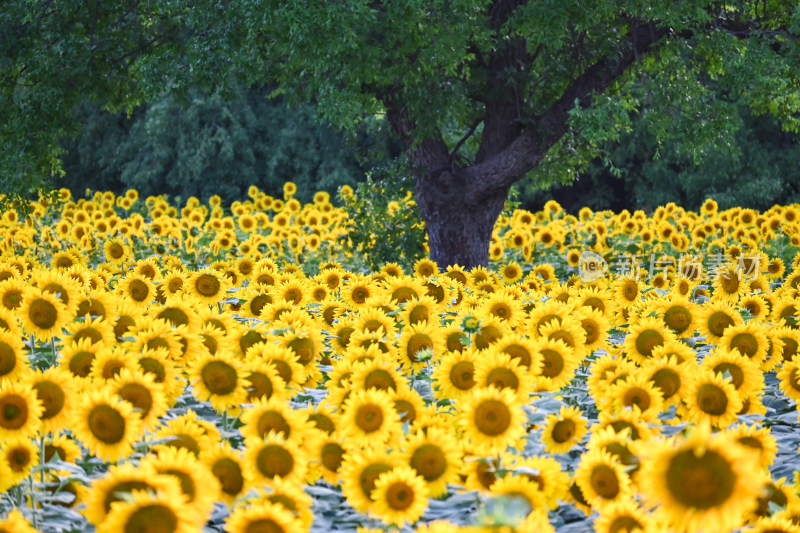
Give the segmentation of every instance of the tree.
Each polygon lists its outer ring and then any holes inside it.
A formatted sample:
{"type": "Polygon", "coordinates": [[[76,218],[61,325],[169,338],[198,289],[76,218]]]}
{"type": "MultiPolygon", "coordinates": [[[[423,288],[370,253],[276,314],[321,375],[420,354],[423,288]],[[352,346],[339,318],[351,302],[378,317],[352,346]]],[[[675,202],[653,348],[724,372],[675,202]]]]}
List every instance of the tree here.
{"type": "MultiPolygon", "coordinates": [[[[772,113],[791,131],[799,128],[798,53],[800,10],[796,1],[766,0],[642,2],[638,0],[534,0],[480,0],[293,2],[245,0],[230,3],[202,0],[184,8],[179,1],[128,2],[122,9],[99,2],[85,13],[59,0],[14,2],[32,7],[20,32],[28,36],[36,24],[48,26],[46,36],[58,43],[76,34],[47,19],[54,5],[79,21],[77,61],[93,74],[111,72],[91,94],[120,106],[164,90],[200,84],[221,92],[230,84],[277,83],[280,93],[295,101],[310,100],[324,117],[344,127],[352,127],[365,117],[383,114],[401,139],[415,174],[417,201],[426,222],[432,258],[441,266],[457,263],[469,267],[487,263],[490,234],[511,185],[529,173],[541,186],[568,180],[598,152],[603,142],[630,128],[632,114],[645,109],[653,112],[650,127],[659,142],[677,141],[698,158],[708,146],[731,141],[738,122],[736,104],[743,102],[757,114],[772,113]]],[[[30,84],[28,67],[15,56],[11,60],[15,83],[30,84]]],[[[43,47],[17,54],[38,62],[43,47]]],[[[72,89],[69,85],[58,92],[68,104],[72,89]]],[[[36,93],[38,89],[26,86],[18,91],[36,93]]]]}
{"type": "Polygon", "coordinates": [[[396,155],[399,148],[386,131],[381,132],[377,127],[363,128],[353,136],[349,136],[315,120],[312,109],[307,105],[291,108],[280,98],[265,98],[265,90],[241,90],[237,98],[225,101],[218,96],[191,91],[189,101],[183,104],[169,94],[137,108],[131,116],[103,111],[95,104],[87,102],[78,107],[76,121],[81,124],[77,135],[64,141],[62,161],[64,176],[58,183],[72,190],[74,195],[83,194],[84,189],[121,191],[134,186],[144,196],[163,194],[182,197],[197,196],[204,200],[215,194],[220,195],[225,203],[244,198],[251,184],[272,195],[281,197],[285,181],[294,181],[298,187],[296,198],[309,203],[315,191],[325,190],[333,194],[343,184],[354,186],[366,171],[396,155]]]}

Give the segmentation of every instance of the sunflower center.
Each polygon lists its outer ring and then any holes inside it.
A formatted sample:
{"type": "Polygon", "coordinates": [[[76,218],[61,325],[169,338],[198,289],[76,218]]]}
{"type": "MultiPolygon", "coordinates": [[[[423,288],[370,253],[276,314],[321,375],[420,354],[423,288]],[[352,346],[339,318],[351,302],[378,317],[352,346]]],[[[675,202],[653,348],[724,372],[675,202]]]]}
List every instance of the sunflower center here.
{"type": "Polygon", "coordinates": [[[651,404],[651,399],[649,393],[644,389],[637,387],[632,387],[626,391],[623,397],[623,405],[628,406],[626,407],[636,406],[643,412],[649,408],[651,404]]]}
{"type": "Polygon", "coordinates": [[[269,518],[264,518],[262,519],[255,520],[249,523],[243,533],[285,533],[284,528],[274,520],[269,518]]]}
{"type": "Polygon", "coordinates": [[[379,476],[384,473],[393,470],[390,466],[384,463],[375,463],[367,466],[363,469],[359,477],[359,485],[363,494],[369,498],[375,487],[375,484],[379,476]]]}
{"type": "Polygon", "coordinates": [[[532,357],[529,350],[525,347],[517,344],[513,344],[503,347],[501,351],[509,355],[512,360],[517,360],[519,365],[525,368],[530,368],[532,361],[532,357]]]}
{"type": "Polygon", "coordinates": [[[409,314],[409,324],[413,325],[414,324],[428,322],[430,314],[430,310],[426,306],[420,305],[414,308],[409,314]]]}
{"type": "Polygon", "coordinates": [[[228,457],[224,457],[215,461],[211,468],[212,473],[219,481],[221,486],[221,490],[226,494],[231,496],[238,495],[242,490],[244,486],[244,478],[240,466],[235,460],[228,457]]]}
{"type": "Polygon", "coordinates": [[[731,377],[734,388],[739,389],[744,381],[744,373],[741,367],[733,363],[726,362],[716,365],[713,369],[715,373],[723,374],[727,371],[731,377]]]}
{"type": "Polygon", "coordinates": [[[172,533],[178,530],[178,519],[174,512],[166,505],[158,504],[151,504],[139,508],[134,511],[125,523],[124,530],[125,533],[172,533]]]}
{"type": "Polygon", "coordinates": [[[364,383],[364,389],[367,390],[374,388],[385,391],[390,390],[396,390],[396,383],[392,376],[388,371],[381,369],[376,369],[369,372],[365,378],[364,383]]]}
{"type": "Polygon", "coordinates": [[[150,290],[148,286],[144,281],[138,279],[134,279],[129,283],[127,293],[134,301],[139,302],[143,302],[147,299],[150,294],[150,290]]]}
{"type": "Polygon", "coordinates": [[[492,369],[487,375],[486,382],[486,386],[493,386],[499,389],[508,388],[516,391],[519,386],[519,380],[517,375],[511,369],[503,367],[498,367],[492,369]]]}
{"type": "Polygon", "coordinates": [[[558,351],[549,349],[544,349],[540,351],[543,358],[543,366],[542,375],[546,377],[553,378],[560,375],[564,369],[565,363],[563,356],[558,351]]]}
{"type": "Polygon", "coordinates": [[[273,395],[274,389],[271,381],[267,375],[260,372],[254,371],[246,378],[245,378],[248,383],[247,392],[248,390],[248,401],[251,402],[256,399],[261,398],[269,399],[273,395]]]}
{"type": "Polygon", "coordinates": [[[576,425],[574,421],[570,419],[563,420],[559,420],[552,428],[551,435],[554,441],[559,444],[568,442],[573,438],[576,432],[576,425]]]}
{"type": "Polygon", "coordinates": [[[722,415],[726,412],[728,404],[728,398],[724,390],[715,384],[707,383],[699,386],[696,395],[697,404],[702,411],[713,416],[718,416],[722,415]]]}
{"type": "Polygon", "coordinates": [[[497,326],[488,325],[481,328],[474,337],[475,345],[478,349],[482,350],[488,347],[495,342],[497,342],[503,335],[502,331],[497,326]]]}
{"type": "Polygon", "coordinates": [[[175,469],[167,469],[159,472],[163,474],[172,476],[178,479],[182,492],[186,495],[189,502],[194,501],[196,494],[196,486],[191,476],[183,471],[175,469]]]}
{"type": "Polygon", "coordinates": [[[654,373],[651,379],[655,387],[660,389],[665,400],[672,397],[680,388],[681,384],[681,379],[679,374],[673,370],[668,368],[663,368],[654,373]]]}
{"type": "Polygon", "coordinates": [[[393,482],[386,492],[386,503],[392,510],[401,511],[408,509],[413,503],[414,499],[414,489],[408,483],[401,481],[393,482]]]}
{"type": "Polygon", "coordinates": [[[24,426],[28,419],[28,405],[23,397],[13,394],[9,394],[0,399],[0,413],[2,413],[2,418],[0,418],[0,427],[13,430],[18,429],[24,426]]]}
{"type": "Polygon", "coordinates": [[[381,407],[373,404],[367,404],[358,407],[355,418],[356,424],[360,429],[366,433],[371,433],[377,431],[383,425],[384,417],[383,411],[381,407]]]}
{"type": "Polygon", "coordinates": [[[152,407],[153,401],[152,395],[149,389],[144,385],[137,383],[126,383],[116,392],[119,397],[131,404],[134,408],[139,410],[142,418],[146,417],[152,407]]]}
{"type": "Polygon", "coordinates": [[[483,402],[475,409],[474,418],[475,425],[480,432],[489,436],[494,437],[505,433],[511,424],[511,412],[508,406],[501,401],[489,399],[483,402]]]}
{"type": "Polygon", "coordinates": [[[118,260],[124,256],[124,248],[118,243],[115,242],[110,244],[107,250],[109,255],[111,259],[118,260]]]}
{"type": "Polygon", "coordinates": [[[316,355],[316,345],[312,338],[296,338],[289,342],[288,346],[298,357],[298,362],[302,365],[306,365],[314,359],[316,355]]]}
{"type": "Polygon", "coordinates": [[[629,302],[633,302],[636,298],[638,294],[638,287],[635,281],[629,280],[625,282],[622,292],[623,297],[629,302]]]}
{"type": "Polygon", "coordinates": [[[44,330],[50,330],[56,323],[58,316],[58,309],[50,302],[43,299],[35,299],[29,304],[28,314],[30,321],[38,328],[44,330]]]}
{"type": "Polygon", "coordinates": [[[408,360],[412,362],[417,362],[417,354],[421,351],[428,349],[433,350],[433,342],[429,335],[422,333],[414,333],[409,339],[407,344],[406,353],[408,360]]]}
{"type": "Polygon", "coordinates": [[[76,376],[85,378],[90,374],[92,365],[96,357],[94,353],[86,351],[79,351],[70,358],[68,367],[71,373],[76,376]]]}
{"type": "Polygon", "coordinates": [[[104,509],[107,514],[111,510],[112,503],[123,501],[125,495],[132,493],[134,490],[145,491],[154,491],[153,487],[143,481],[138,481],[132,480],[130,481],[124,481],[116,484],[106,493],[106,497],[104,501],[104,509]]]}
{"type": "Polygon", "coordinates": [[[440,447],[429,443],[422,445],[415,450],[410,460],[410,466],[421,476],[428,482],[434,481],[442,476],[445,472],[447,468],[447,462],[445,454],[440,447]]]}
{"type": "Polygon", "coordinates": [[[294,469],[294,459],[291,453],[281,446],[274,444],[265,445],[259,452],[256,459],[256,465],[259,471],[266,477],[271,479],[277,476],[283,478],[288,476],[294,469]]]}
{"type": "Polygon", "coordinates": [[[398,399],[393,402],[394,408],[396,412],[400,415],[401,423],[408,422],[409,423],[413,422],[416,418],[416,410],[411,402],[402,399],[398,399]]]}
{"type": "Polygon", "coordinates": [[[681,334],[688,328],[691,323],[691,313],[685,306],[676,305],[669,308],[665,313],[663,319],[664,323],[674,332],[677,334],[681,334]]]}
{"type": "Polygon", "coordinates": [[[135,319],[129,316],[120,316],[116,322],[114,326],[114,331],[115,337],[119,340],[125,335],[129,328],[135,325],[135,319]]]}
{"type": "Polygon", "coordinates": [[[735,294],[739,291],[740,282],[737,274],[730,272],[726,272],[721,274],[719,278],[720,286],[726,293],[731,294],[735,294]]]}
{"type": "Polygon", "coordinates": [[[758,343],[754,335],[750,333],[738,333],[732,337],[729,345],[731,349],[736,348],[740,353],[749,357],[753,357],[756,353],[758,349],[758,343]]]}
{"type": "Polygon", "coordinates": [[[631,516],[624,515],[615,518],[609,526],[608,531],[610,533],[615,533],[628,532],[640,530],[644,530],[644,527],[641,523],[631,516]]]}
{"type": "Polygon", "coordinates": [[[126,422],[123,416],[115,409],[111,406],[106,404],[100,404],[91,409],[88,418],[88,426],[94,437],[101,442],[105,444],[115,444],[121,441],[125,436],[126,422]]]}
{"type": "Polygon", "coordinates": [[[602,464],[595,467],[592,471],[590,478],[590,483],[592,488],[601,498],[609,500],[616,498],[620,491],[619,482],[616,471],[609,465],[602,464]]]}
{"type": "Polygon", "coordinates": [[[269,410],[260,415],[257,422],[257,427],[259,435],[263,437],[267,435],[271,431],[282,434],[284,438],[289,438],[291,431],[291,429],[284,416],[279,412],[273,410],[269,410]]]}
{"type": "Polygon", "coordinates": [[[707,325],[711,334],[720,337],[724,334],[725,329],[730,326],[734,325],[734,320],[723,311],[715,311],[707,318],[707,325]]]}
{"type": "Polygon", "coordinates": [[[46,420],[55,416],[62,411],[65,404],[65,394],[63,390],[58,384],[48,381],[42,381],[33,386],[39,400],[42,402],[44,410],[41,416],[42,420],[46,420]]]}
{"type": "Polygon", "coordinates": [[[182,309],[175,307],[168,307],[159,312],[156,317],[170,322],[173,327],[177,327],[183,325],[188,325],[189,321],[189,316],[182,309]]]}
{"type": "Polygon", "coordinates": [[[450,380],[453,386],[458,389],[463,391],[470,390],[475,385],[474,376],[474,364],[470,361],[459,361],[452,366],[449,375],[450,380]]]}
{"type": "Polygon", "coordinates": [[[6,453],[9,465],[13,471],[18,473],[24,471],[26,467],[30,464],[32,457],[30,450],[24,446],[22,447],[14,448],[7,451],[6,453]]]}
{"type": "Polygon", "coordinates": [[[694,450],[686,450],[678,453],[673,457],[667,469],[666,477],[667,487],[672,497],[684,506],[701,510],[706,510],[719,506],[727,501],[732,494],[736,485],[737,477],[730,464],[724,457],[712,450],[708,450],[705,454],[698,456],[694,450]]]}
{"type": "Polygon", "coordinates": [[[323,446],[320,454],[321,462],[326,469],[332,472],[337,472],[341,464],[345,451],[338,443],[330,442],[323,446]]]}
{"type": "Polygon", "coordinates": [[[0,342],[0,376],[4,376],[13,371],[16,366],[17,357],[16,352],[12,346],[4,342],[0,342]]]}
{"type": "Polygon", "coordinates": [[[600,329],[598,325],[594,320],[589,319],[580,320],[582,327],[586,335],[586,344],[590,345],[594,343],[599,340],[600,336],[600,329]]]}
{"type": "Polygon", "coordinates": [[[664,344],[664,338],[659,331],[652,329],[646,329],[639,333],[635,342],[636,350],[645,357],[650,357],[654,348],[664,344]]]}
{"type": "Polygon", "coordinates": [[[13,289],[9,289],[3,294],[2,299],[3,305],[7,308],[11,310],[18,308],[21,304],[22,300],[22,295],[21,291],[13,289]]]}
{"type": "Polygon", "coordinates": [[[223,361],[212,361],[203,366],[201,373],[201,378],[206,388],[213,394],[223,396],[229,394],[235,390],[238,382],[238,374],[235,368],[223,361]]]}
{"type": "Polygon", "coordinates": [[[308,420],[313,423],[316,428],[330,435],[335,431],[335,426],[332,420],[327,416],[321,413],[314,413],[308,416],[308,420]]]}

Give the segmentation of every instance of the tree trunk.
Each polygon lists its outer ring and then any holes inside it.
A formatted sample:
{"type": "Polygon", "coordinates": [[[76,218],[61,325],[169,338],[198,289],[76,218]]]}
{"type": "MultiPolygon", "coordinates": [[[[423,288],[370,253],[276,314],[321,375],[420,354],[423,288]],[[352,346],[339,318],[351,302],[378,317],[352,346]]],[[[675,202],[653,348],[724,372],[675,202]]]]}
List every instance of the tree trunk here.
{"type": "Polygon", "coordinates": [[[452,175],[448,172],[435,179],[417,178],[416,198],[426,224],[431,258],[443,270],[447,267],[456,264],[467,269],[488,264],[490,241],[495,223],[504,206],[508,193],[508,187],[482,197],[477,202],[472,199],[468,186],[458,186],[452,175]]]}

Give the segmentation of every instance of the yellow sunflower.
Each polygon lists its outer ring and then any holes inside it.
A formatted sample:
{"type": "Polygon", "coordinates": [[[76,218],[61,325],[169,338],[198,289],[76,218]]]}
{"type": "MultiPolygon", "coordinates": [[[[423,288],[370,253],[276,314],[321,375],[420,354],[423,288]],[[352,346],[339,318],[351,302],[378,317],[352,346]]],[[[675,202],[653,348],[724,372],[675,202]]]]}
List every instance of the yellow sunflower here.
{"type": "Polygon", "coordinates": [[[491,386],[474,390],[469,396],[465,398],[464,405],[460,406],[459,425],[470,442],[469,446],[473,452],[486,455],[493,455],[505,450],[508,446],[513,445],[525,434],[525,415],[517,397],[513,392],[507,389],[498,389],[491,386]]]}
{"type": "Polygon", "coordinates": [[[403,527],[406,522],[414,523],[421,517],[428,505],[428,490],[423,477],[410,467],[405,465],[400,465],[387,472],[380,474],[375,482],[375,487],[370,495],[374,503],[371,507],[370,512],[378,517],[385,523],[403,527]]]}
{"type": "Polygon", "coordinates": [[[30,368],[28,364],[28,356],[26,347],[19,335],[5,329],[0,329],[0,383],[7,381],[18,381],[25,378],[30,372],[30,368]]]}
{"type": "Polygon", "coordinates": [[[705,356],[702,366],[728,378],[742,399],[762,392],[764,385],[763,375],[758,364],[752,360],[739,353],[737,349],[729,350],[718,348],[705,356]]]}
{"type": "Polygon", "coordinates": [[[534,378],[533,374],[519,364],[518,360],[503,352],[490,348],[482,353],[476,362],[474,379],[478,387],[492,387],[511,390],[522,401],[526,401],[532,389],[534,378]]]}
{"type": "Polygon", "coordinates": [[[247,467],[240,452],[233,449],[228,442],[223,441],[202,459],[206,466],[217,479],[220,488],[219,497],[230,507],[236,499],[246,494],[253,481],[251,472],[247,467]]]}
{"type": "Polygon", "coordinates": [[[241,429],[242,435],[248,442],[252,441],[259,442],[271,432],[285,439],[293,439],[299,441],[310,438],[310,424],[305,416],[300,412],[293,409],[287,401],[279,398],[274,398],[269,400],[258,400],[244,410],[240,418],[243,425],[241,429]]]}
{"type": "Polygon", "coordinates": [[[540,339],[536,341],[535,348],[536,352],[541,356],[543,362],[542,366],[541,377],[548,378],[556,391],[570,382],[574,376],[576,370],[582,361],[582,357],[562,340],[540,339]]]}
{"type": "Polygon", "coordinates": [[[743,525],[744,516],[754,507],[766,476],[758,466],[758,456],[746,450],[736,442],[734,437],[723,432],[710,436],[708,431],[698,427],[686,439],[656,440],[641,450],[644,454],[640,476],[640,490],[649,504],[661,506],[663,516],[673,529],[690,533],[702,531],[732,531],[743,525]]]}
{"type": "Polygon", "coordinates": [[[394,436],[402,433],[400,419],[393,407],[391,396],[385,392],[375,389],[353,391],[344,404],[342,414],[338,424],[343,435],[347,437],[349,446],[381,445],[394,436]]]}
{"type": "Polygon", "coordinates": [[[730,435],[741,445],[756,452],[759,457],[759,463],[762,468],[769,468],[772,464],[777,454],[778,450],[776,438],[772,436],[769,428],[756,425],[748,425],[743,423],[728,429],[726,432],[730,435]]]}
{"type": "Polygon", "coordinates": [[[427,366],[427,360],[431,358],[437,358],[445,351],[445,341],[441,333],[441,329],[437,324],[425,322],[405,326],[399,340],[399,347],[400,362],[403,367],[418,372],[427,366]],[[421,354],[427,354],[427,359],[420,360],[421,354]]]}
{"type": "Polygon", "coordinates": [[[115,294],[129,302],[140,307],[146,307],[156,299],[156,289],[154,283],[147,277],[139,274],[131,273],[121,279],[115,288],[115,294]]]}
{"type": "Polygon", "coordinates": [[[601,449],[595,449],[582,455],[580,463],[576,471],[576,481],[587,501],[594,507],[601,508],[609,504],[627,500],[634,494],[634,488],[622,465],[609,453],[601,449]]]}
{"type": "Polygon", "coordinates": [[[135,414],[132,405],[114,396],[109,389],[87,390],[76,410],[74,419],[75,425],[73,430],[77,439],[81,441],[91,453],[104,460],[114,462],[128,455],[132,450],[132,443],[141,436],[142,420],[135,414]]]}
{"type": "MultiPolygon", "coordinates": [[[[17,484],[24,480],[31,472],[33,466],[39,464],[39,448],[38,443],[27,437],[23,438],[18,437],[14,437],[3,442],[0,452],[0,460],[3,460],[8,467],[10,480],[12,484],[17,484]]],[[[0,471],[5,473],[5,469],[0,468],[0,471]]]]}
{"type": "Polygon", "coordinates": [[[214,409],[220,413],[229,408],[240,406],[246,400],[246,393],[244,376],[245,372],[243,364],[228,352],[220,352],[215,354],[207,353],[198,357],[187,366],[188,376],[197,398],[202,401],[209,401],[214,409]]]}
{"type": "Polygon", "coordinates": [[[724,301],[712,301],[704,304],[699,314],[697,329],[701,334],[706,336],[706,342],[711,343],[718,343],[729,327],[743,323],[743,319],[733,306],[724,301]]]}
{"type": "Polygon", "coordinates": [[[625,380],[621,380],[609,386],[604,393],[604,397],[597,400],[606,400],[604,406],[616,411],[631,409],[638,412],[643,420],[655,423],[663,408],[663,397],[660,390],[650,380],[648,375],[642,372],[636,372],[625,380]]]}
{"type": "Polygon", "coordinates": [[[132,490],[128,498],[114,503],[102,522],[97,527],[97,533],[136,532],[167,531],[174,533],[192,533],[198,530],[203,523],[202,518],[195,513],[192,508],[185,505],[180,492],[171,487],[165,487],[155,493],[147,490],[132,490]]]}
{"type": "Polygon", "coordinates": [[[535,483],[537,489],[544,495],[546,503],[549,509],[557,509],[560,500],[565,500],[568,494],[569,476],[566,472],[562,471],[560,463],[554,458],[547,456],[540,456],[526,457],[514,456],[508,468],[513,476],[522,477],[529,481],[535,483]]]}
{"type": "Polygon", "coordinates": [[[664,327],[663,321],[656,317],[645,317],[632,325],[626,337],[623,345],[626,356],[633,361],[639,364],[643,364],[653,357],[653,352],[656,347],[661,346],[670,341],[676,339],[675,334],[670,330],[664,327]]]}
{"type": "Polygon", "coordinates": [[[227,519],[225,530],[231,533],[253,533],[259,531],[274,533],[292,533],[306,530],[300,520],[280,504],[267,502],[259,502],[246,506],[237,506],[227,519]]]}
{"type": "Polygon", "coordinates": [[[751,321],[747,323],[732,326],[726,329],[719,342],[719,346],[731,350],[736,349],[739,353],[753,361],[754,364],[759,365],[766,359],[768,346],[768,339],[765,331],[766,327],[751,321]]]}
{"type": "Polygon", "coordinates": [[[353,508],[360,513],[366,513],[373,505],[372,494],[375,487],[375,483],[380,475],[391,470],[400,463],[396,452],[377,447],[371,447],[358,451],[354,450],[346,453],[343,458],[340,470],[340,475],[342,482],[342,493],[353,508]]]}
{"type": "Polygon", "coordinates": [[[581,441],[587,432],[587,420],[577,407],[572,407],[562,406],[559,414],[549,414],[545,421],[545,426],[542,435],[542,441],[547,452],[552,454],[561,453],[566,453],[581,441]]]}
{"type": "Polygon", "coordinates": [[[27,383],[13,382],[6,381],[0,384],[0,440],[12,438],[23,438],[35,435],[42,425],[41,418],[44,409],[36,394],[27,383]]]}
{"type": "Polygon", "coordinates": [[[691,420],[698,423],[707,423],[720,428],[725,428],[737,421],[737,414],[742,408],[742,400],[731,381],[724,379],[721,374],[716,374],[712,370],[703,368],[693,375],[686,392],[684,399],[691,420]]]}
{"type": "Polygon", "coordinates": [[[253,441],[247,443],[244,456],[246,463],[251,470],[257,482],[263,483],[278,478],[299,484],[305,478],[308,467],[308,456],[300,442],[294,439],[287,440],[275,433],[270,433],[259,442],[253,441]]]}
{"type": "Polygon", "coordinates": [[[28,287],[23,293],[23,300],[18,312],[23,328],[27,333],[32,334],[43,340],[48,340],[54,335],[59,335],[62,329],[72,318],[64,304],[53,293],[34,287],[28,287]]]}
{"type": "Polygon", "coordinates": [[[108,381],[107,386],[111,392],[131,405],[140,418],[144,429],[151,430],[157,425],[159,418],[167,412],[168,404],[164,386],[156,381],[154,376],[139,369],[132,369],[124,368],[118,374],[108,381]]]}
{"type": "Polygon", "coordinates": [[[447,484],[457,482],[461,454],[457,441],[452,434],[441,428],[431,427],[426,432],[420,431],[408,435],[401,444],[401,460],[412,468],[420,476],[424,479],[431,497],[437,497],[443,495],[447,492],[447,484]]]}
{"type": "Polygon", "coordinates": [[[686,363],[681,366],[675,356],[670,356],[651,360],[643,366],[642,372],[653,385],[661,394],[665,408],[680,402],[685,385],[689,380],[689,375],[686,363]]]}
{"type": "Polygon", "coordinates": [[[432,375],[434,387],[434,394],[437,399],[458,399],[468,394],[476,386],[475,375],[476,352],[471,348],[463,351],[449,352],[439,359],[439,363],[434,369],[432,375]]]}
{"type": "Polygon", "coordinates": [[[185,504],[191,507],[201,523],[206,521],[219,494],[219,483],[208,467],[189,451],[185,449],[166,448],[159,451],[157,456],[148,456],[140,461],[140,467],[152,467],[158,475],[164,475],[173,477],[177,479],[185,499],[185,504]]]}
{"type": "Polygon", "coordinates": [[[10,533],[37,533],[37,530],[32,527],[19,509],[15,508],[8,513],[5,519],[0,520],[0,531],[6,531],[10,533]]]}

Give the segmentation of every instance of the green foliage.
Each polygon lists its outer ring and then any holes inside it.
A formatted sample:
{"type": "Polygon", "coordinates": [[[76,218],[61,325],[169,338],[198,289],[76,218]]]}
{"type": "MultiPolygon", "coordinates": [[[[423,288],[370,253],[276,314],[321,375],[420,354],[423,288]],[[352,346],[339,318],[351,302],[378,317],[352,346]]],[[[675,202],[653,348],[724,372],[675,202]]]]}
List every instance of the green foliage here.
{"type": "Polygon", "coordinates": [[[367,175],[366,181],[359,184],[352,195],[339,194],[352,223],[350,236],[354,249],[363,252],[371,270],[377,271],[386,263],[395,262],[403,266],[406,271],[410,271],[416,261],[425,255],[425,240],[426,236],[423,222],[412,193],[413,182],[407,169],[398,163],[394,163],[367,175]]]}
{"type": "Polygon", "coordinates": [[[595,159],[572,186],[545,191],[525,189],[520,199],[526,208],[536,209],[553,197],[569,211],[576,212],[584,205],[596,210],[642,209],[649,211],[669,202],[674,202],[688,209],[698,210],[705,198],[714,198],[722,209],[737,206],[765,210],[773,205],[800,202],[800,181],[796,172],[800,165],[800,135],[782,130],[779,122],[771,116],[754,116],[745,105],[739,104],[735,110],[742,127],[730,133],[731,141],[704,147],[701,154],[696,151],[688,151],[679,143],[661,143],[652,131],[651,113],[643,113],[634,119],[631,132],[621,136],[618,142],[605,144],[602,158],[595,159]]]}
{"type": "Polygon", "coordinates": [[[183,197],[196,196],[204,200],[217,193],[227,202],[244,197],[249,186],[255,185],[272,196],[281,196],[284,181],[294,181],[298,186],[299,200],[309,202],[314,191],[323,190],[333,193],[343,184],[355,185],[366,168],[390,157],[391,140],[385,127],[381,131],[377,120],[354,135],[347,136],[328,125],[319,124],[308,105],[291,110],[281,98],[268,99],[264,91],[242,92],[240,98],[226,102],[221,96],[207,96],[195,91],[187,103],[169,94],[136,110],[130,118],[100,110],[97,106],[85,103],[77,111],[79,121],[84,124],[78,136],[65,142],[64,178],[57,183],[72,189],[74,195],[82,195],[84,189],[121,191],[134,186],[143,196],[165,194],[183,197]]]}

